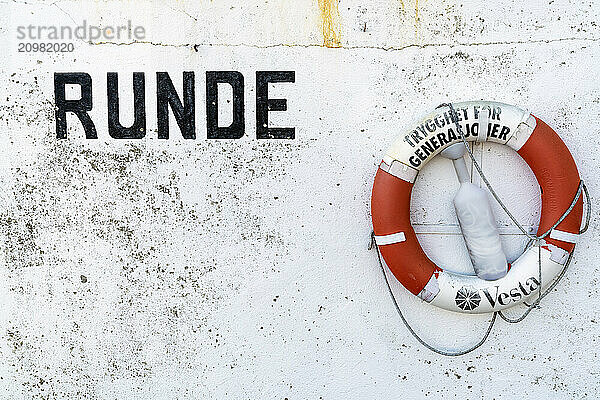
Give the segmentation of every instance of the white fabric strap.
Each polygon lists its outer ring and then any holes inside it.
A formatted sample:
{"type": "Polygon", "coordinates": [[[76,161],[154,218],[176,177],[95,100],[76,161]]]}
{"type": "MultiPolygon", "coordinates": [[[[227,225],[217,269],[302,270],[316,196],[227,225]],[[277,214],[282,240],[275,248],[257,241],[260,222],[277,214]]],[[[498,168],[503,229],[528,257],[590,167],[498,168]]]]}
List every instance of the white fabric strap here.
{"type": "Polygon", "coordinates": [[[561,265],[564,265],[568,259],[569,256],[569,252],[559,247],[555,246],[551,244],[548,244],[548,247],[551,252],[550,260],[555,262],[561,265]]]}
{"type": "Polygon", "coordinates": [[[572,233],[559,230],[555,229],[553,229],[550,234],[550,238],[561,241],[571,243],[577,243],[577,242],[579,238],[579,234],[572,233]]]}
{"type": "Polygon", "coordinates": [[[490,106],[486,106],[481,109],[478,116],[479,130],[476,142],[485,142],[487,139],[488,127],[489,115],[492,111],[490,106]]]}
{"type": "Polygon", "coordinates": [[[384,171],[400,179],[410,183],[414,183],[419,171],[407,165],[397,161],[393,160],[390,162],[384,158],[383,162],[380,164],[380,168],[384,171]]]}
{"type": "Polygon", "coordinates": [[[438,281],[435,275],[432,275],[430,279],[426,285],[421,291],[418,295],[421,299],[429,303],[433,300],[440,291],[438,281]]]}
{"type": "Polygon", "coordinates": [[[506,144],[516,151],[520,150],[521,148],[527,141],[535,129],[537,124],[535,118],[526,111],[522,120],[518,125],[516,130],[510,136],[506,144]]]}
{"type": "Polygon", "coordinates": [[[392,234],[379,236],[375,235],[375,240],[378,246],[393,244],[396,243],[404,242],[406,239],[404,232],[399,232],[392,234]]]}

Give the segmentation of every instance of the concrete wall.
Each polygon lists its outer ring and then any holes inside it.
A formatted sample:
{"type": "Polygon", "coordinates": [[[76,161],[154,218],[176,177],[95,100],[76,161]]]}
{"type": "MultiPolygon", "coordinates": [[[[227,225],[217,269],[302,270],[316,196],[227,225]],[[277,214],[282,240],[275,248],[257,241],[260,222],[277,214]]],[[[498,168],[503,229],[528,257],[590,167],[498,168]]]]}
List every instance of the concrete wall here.
{"type": "MultiPolygon", "coordinates": [[[[597,398],[600,394],[599,376],[598,219],[596,212],[562,283],[520,326],[497,323],[487,344],[460,359],[437,356],[417,343],[401,323],[390,300],[374,252],[368,250],[370,189],[377,164],[395,136],[421,114],[448,100],[488,99],[525,106],[556,129],[570,148],[596,204],[599,191],[600,7],[592,2],[356,0],[141,1],[4,1],[0,18],[3,86],[0,122],[0,398],[86,399],[239,398],[339,399],[348,398],[597,398]],[[246,80],[246,136],[239,140],[206,140],[204,73],[210,70],[238,70],[246,80]],[[146,39],[88,43],[75,39],[73,53],[17,53],[19,25],[78,25],[83,21],[102,26],[131,23],[145,27],[146,39]],[[197,140],[183,140],[171,116],[171,140],[156,139],[155,71],[168,71],[179,91],[184,70],[196,71],[197,140]],[[55,139],[53,72],[87,71],[94,79],[93,111],[100,139],[87,141],[76,118],[69,116],[68,140],[55,139]],[[106,125],[106,72],[118,72],[124,125],[132,121],[131,71],[146,71],[147,139],[118,141],[109,137],[106,125]],[[288,98],[288,112],[272,114],[272,123],[296,127],[296,140],[256,140],[254,130],[255,70],[296,70],[296,83],[273,85],[272,96],[288,98]]],[[[458,185],[449,161],[437,159],[426,167],[416,183],[411,214],[425,250],[433,260],[461,272],[471,268],[450,201],[458,185]]],[[[539,189],[526,165],[508,148],[486,144],[475,150],[495,187],[524,224],[535,227],[539,218],[539,189]]],[[[423,338],[446,348],[470,345],[483,335],[489,316],[462,316],[423,304],[394,282],[398,302],[423,338]]],[[[512,260],[519,254],[525,241],[496,207],[505,246],[512,260]]]]}

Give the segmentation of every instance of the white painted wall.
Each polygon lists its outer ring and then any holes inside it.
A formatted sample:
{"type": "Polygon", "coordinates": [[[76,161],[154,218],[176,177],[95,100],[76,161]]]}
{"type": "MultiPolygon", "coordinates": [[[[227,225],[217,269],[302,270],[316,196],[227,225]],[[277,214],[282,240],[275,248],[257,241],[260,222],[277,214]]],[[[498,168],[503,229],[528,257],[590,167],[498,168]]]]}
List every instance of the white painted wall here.
{"type": "MultiPolygon", "coordinates": [[[[440,357],[421,347],[402,326],[387,293],[374,253],[368,251],[370,187],[378,162],[395,135],[426,110],[448,100],[490,99],[527,107],[557,130],[572,152],[596,204],[599,192],[600,8],[591,1],[510,2],[383,0],[371,1],[341,0],[337,22],[343,48],[324,48],[318,1],[186,1],[86,2],[29,0],[2,3],[1,36],[3,87],[0,114],[0,398],[160,399],[165,398],[462,398],[596,398],[600,395],[598,349],[600,330],[597,263],[599,226],[596,210],[564,281],[526,321],[514,327],[499,321],[484,347],[460,359],[440,357]],[[90,45],[77,40],[74,54],[18,54],[17,25],[79,24],[85,18],[89,24],[118,24],[129,20],[146,28],[147,43],[90,45]],[[205,140],[204,71],[239,70],[246,78],[247,136],[237,141],[205,140]],[[154,72],[168,71],[179,89],[183,70],[196,70],[198,140],[183,141],[173,123],[170,141],[156,140],[154,72]],[[94,117],[100,138],[86,141],[76,119],[71,117],[68,140],[54,139],[53,72],[86,71],[94,77],[94,117]],[[146,71],[149,133],[146,140],[118,142],[107,137],[105,78],[108,71],[120,72],[122,104],[131,104],[131,71],[146,71]],[[256,141],[253,129],[255,70],[296,70],[296,84],[275,85],[273,96],[287,97],[289,110],[272,120],[297,129],[294,141],[256,141]]],[[[468,259],[450,202],[457,184],[450,162],[439,158],[426,167],[415,186],[412,215],[424,247],[432,259],[467,272],[468,259]]],[[[505,147],[486,145],[476,150],[492,182],[523,223],[537,225],[540,192],[527,166],[505,147]]],[[[422,303],[397,284],[393,288],[407,317],[426,340],[444,347],[468,346],[483,334],[488,316],[465,316],[438,310],[422,303]]],[[[507,251],[514,260],[524,242],[496,207],[507,251]]],[[[123,108],[125,123],[132,109],[123,108]]]]}

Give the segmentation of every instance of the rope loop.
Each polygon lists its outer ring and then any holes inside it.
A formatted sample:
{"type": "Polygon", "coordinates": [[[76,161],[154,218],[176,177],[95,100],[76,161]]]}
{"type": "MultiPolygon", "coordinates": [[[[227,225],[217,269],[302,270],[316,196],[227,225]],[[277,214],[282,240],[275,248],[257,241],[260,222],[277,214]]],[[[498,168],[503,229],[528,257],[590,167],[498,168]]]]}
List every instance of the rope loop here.
{"type": "Polygon", "coordinates": [[[402,321],[408,330],[419,343],[428,349],[438,354],[446,356],[461,356],[476,350],[487,340],[498,315],[508,323],[515,324],[524,320],[534,308],[540,308],[541,300],[556,287],[566,273],[574,253],[574,249],[570,254],[561,271],[554,281],[546,290],[542,292],[542,274],[541,251],[542,241],[568,216],[575,206],[582,193],[584,194],[586,206],[586,217],[584,225],[579,234],[586,232],[589,226],[591,215],[591,203],[588,190],[584,182],[580,180],[578,188],[570,205],[560,218],[546,232],[539,236],[529,233],[517,220],[500,199],[483,172],[462,132],[462,128],[459,123],[458,117],[452,103],[443,103],[436,108],[447,106],[450,110],[450,117],[455,124],[459,135],[478,173],[495,200],[524,235],[530,239],[526,248],[533,244],[538,248],[538,262],[539,286],[537,299],[530,305],[526,304],[527,308],[519,318],[508,317],[501,311],[494,312],[487,329],[481,340],[474,345],[466,349],[449,351],[437,348],[424,341],[414,330],[404,316],[396,300],[392,290],[381,258],[381,254],[375,240],[375,235],[372,231],[369,249],[376,248],[378,261],[394,305],[402,321]]]}

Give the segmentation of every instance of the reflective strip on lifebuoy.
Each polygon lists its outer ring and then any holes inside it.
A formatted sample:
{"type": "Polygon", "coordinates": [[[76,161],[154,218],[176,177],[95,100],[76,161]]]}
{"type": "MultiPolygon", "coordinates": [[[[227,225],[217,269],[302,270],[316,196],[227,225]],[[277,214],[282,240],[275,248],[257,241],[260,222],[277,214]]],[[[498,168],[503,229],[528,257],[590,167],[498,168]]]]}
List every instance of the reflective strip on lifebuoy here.
{"type": "MultiPolygon", "coordinates": [[[[463,275],[447,271],[433,263],[422,250],[410,221],[410,201],[413,184],[421,168],[430,160],[448,146],[461,141],[448,107],[444,106],[433,111],[416,124],[413,129],[398,138],[385,155],[374,180],[371,205],[373,226],[377,244],[383,258],[393,274],[409,291],[432,304],[451,311],[474,313],[492,312],[511,307],[537,295],[539,287],[539,249],[531,246],[512,264],[509,271],[504,277],[494,281],[485,281],[475,276],[463,275]]],[[[549,126],[528,112],[507,104],[483,101],[453,103],[466,141],[487,141],[509,145],[521,156],[532,170],[541,188],[542,207],[538,235],[545,233],[568,209],[578,190],[580,179],[574,160],[565,144],[549,126]],[[488,136],[479,138],[479,123],[488,124],[482,131],[488,136]],[[483,111],[487,118],[480,116],[483,111]]],[[[571,212],[546,238],[541,248],[542,285],[544,289],[553,282],[574,248],[581,226],[584,202],[579,198],[571,212]]]]}

